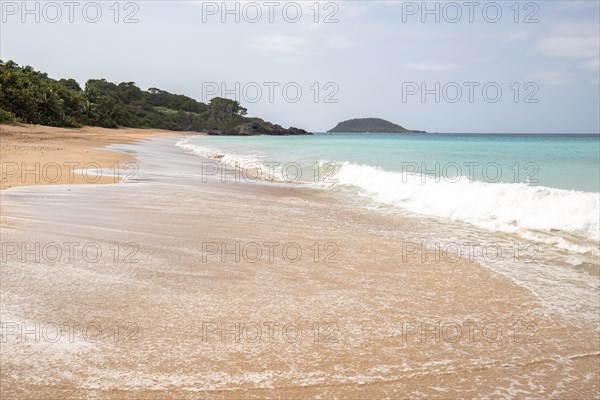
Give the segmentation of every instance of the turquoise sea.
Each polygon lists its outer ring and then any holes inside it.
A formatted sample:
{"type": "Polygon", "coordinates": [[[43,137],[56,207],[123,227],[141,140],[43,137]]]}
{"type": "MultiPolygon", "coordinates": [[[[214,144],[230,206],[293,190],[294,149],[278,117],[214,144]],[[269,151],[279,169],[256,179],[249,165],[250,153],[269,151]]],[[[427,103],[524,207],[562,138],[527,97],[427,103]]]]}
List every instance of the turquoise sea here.
{"type": "Polygon", "coordinates": [[[341,195],[358,197],[414,215],[423,215],[467,223],[486,230],[513,233],[529,239],[540,239],[571,251],[597,255],[600,238],[600,135],[521,134],[331,134],[321,133],[313,136],[188,137],[177,145],[201,156],[239,167],[260,165],[266,172],[275,169],[274,180],[316,185],[329,190],[338,190],[341,195]]]}

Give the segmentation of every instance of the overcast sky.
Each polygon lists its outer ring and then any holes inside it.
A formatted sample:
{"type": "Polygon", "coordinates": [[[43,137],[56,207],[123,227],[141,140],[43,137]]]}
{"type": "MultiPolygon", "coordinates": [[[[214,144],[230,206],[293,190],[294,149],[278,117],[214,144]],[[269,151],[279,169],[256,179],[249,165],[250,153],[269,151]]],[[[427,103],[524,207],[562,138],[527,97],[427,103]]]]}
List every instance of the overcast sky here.
{"type": "Polygon", "coordinates": [[[360,117],[381,117],[410,128],[438,132],[531,132],[596,133],[600,132],[600,54],[599,1],[580,1],[496,2],[428,2],[426,7],[433,13],[426,13],[421,2],[365,1],[317,2],[226,2],[231,14],[224,14],[223,2],[161,1],[120,2],[116,8],[113,1],[63,3],[27,2],[30,13],[24,13],[22,2],[1,1],[0,58],[28,64],[56,78],[73,77],[83,85],[88,78],[105,78],[111,81],[134,81],[143,89],[154,87],[204,100],[216,95],[238,98],[251,115],[313,131],[325,131],[345,119],[360,117]]]}

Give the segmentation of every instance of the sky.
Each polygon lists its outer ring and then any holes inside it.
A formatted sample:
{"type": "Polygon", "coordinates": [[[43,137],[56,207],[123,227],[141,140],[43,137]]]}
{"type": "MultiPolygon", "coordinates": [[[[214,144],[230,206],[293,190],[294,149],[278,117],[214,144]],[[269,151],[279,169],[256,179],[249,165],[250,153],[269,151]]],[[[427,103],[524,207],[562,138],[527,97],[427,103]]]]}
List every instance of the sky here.
{"type": "Polygon", "coordinates": [[[408,128],[436,132],[487,133],[600,133],[600,1],[499,1],[495,2],[443,1],[306,1],[146,1],[0,2],[0,58],[35,67],[55,78],[74,78],[83,86],[89,78],[105,78],[112,82],[134,81],[143,89],[154,87],[206,101],[215,96],[235,98],[254,116],[319,133],[332,128],[339,122],[350,118],[373,117],[384,118],[408,128]]]}

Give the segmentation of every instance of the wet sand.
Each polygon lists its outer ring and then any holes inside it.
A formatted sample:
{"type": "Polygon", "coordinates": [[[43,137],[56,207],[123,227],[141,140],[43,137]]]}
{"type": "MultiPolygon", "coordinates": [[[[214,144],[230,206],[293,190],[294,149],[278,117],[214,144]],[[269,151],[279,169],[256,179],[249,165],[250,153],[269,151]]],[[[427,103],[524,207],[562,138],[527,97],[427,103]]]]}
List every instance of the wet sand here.
{"type": "Polygon", "coordinates": [[[6,398],[400,398],[598,398],[600,381],[598,320],[569,317],[547,308],[537,294],[474,262],[426,259],[402,252],[402,244],[432,232],[417,219],[387,216],[349,206],[325,191],[271,184],[223,183],[214,177],[204,180],[200,159],[175,148],[173,137],[109,147],[135,157],[140,168],[133,178],[113,185],[65,185],[10,188],[0,193],[8,210],[2,230],[1,309],[2,320],[1,387],[6,398]]]}
{"type": "Polygon", "coordinates": [[[119,182],[112,176],[90,176],[86,180],[86,175],[74,173],[75,170],[90,168],[117,168],[121,165],[134,160],[131,156],[121,152],[113,152],[101,149],[105,146],[116,143],[129,143],[157,136],[174,136],[187,134],[186,132],[176,133],[170,131],[135,129],[109,129],[97,127],[72,128],[59,128],[37,125],[0,125],[0,157],[2,161],[2,178],[0,184],[0,190],[18,186],[80,184],[94,183],[103,184],[119,182]]]}

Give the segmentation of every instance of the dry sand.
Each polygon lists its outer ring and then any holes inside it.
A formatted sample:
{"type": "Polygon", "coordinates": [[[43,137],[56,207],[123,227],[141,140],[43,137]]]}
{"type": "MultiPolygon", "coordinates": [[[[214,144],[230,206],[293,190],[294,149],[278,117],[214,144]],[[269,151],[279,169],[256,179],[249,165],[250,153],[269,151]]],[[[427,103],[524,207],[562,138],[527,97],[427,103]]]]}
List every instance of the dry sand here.
{"type": "Polygon", "coordinates": [[[1,273],[2,348],[0,385],[6,398],[361,398],[598,398],[600,380],[597,320],[571,319],[545,307],[536,294],[474,262],[423,261],[419,256],[402,257],[401,244],[430,233],[414,219],[386,216],[349,206],[325,192],[269,185],[204,182],[193,178],[199,159],[180,153],[167,138],[151,149],[152,141],[125,146],[141,161],[139,181],[112,185],[24,187],[2,191],[2,200],[10,207],[1,236],[5,249],[1,273]],[[285,256],[282,247],[293,243],[303,254],[296,262],[293,250],[285,256]],[[66,253],[67,243],[79,243],[72,259],[66,253]],[[64,253],[55,262],[52,242],[64,253]],[[88,243],[94,243],[90,256],[81,250],[88,243]],[[264,252],[257,262],[256,244],[264,252]],[[270,258],[268,242],[276,249],[270,258]],[[63,327],[60,336],[55,333],[56,325],[63,327]],[[169,167],[174,178],[164,177],[169,167]],[[35,251],[22,254],[22,247],[35,251]]]}
{"type": "Polygon", "coordinates": [[[128,143],[158,136],[171,136],[198,133],[175,133],[170,131],[135,129],[108,129],[97,127],[71,128],[59,128],[36,125],[0,125],[0,158],[2,165],[0,189],[21,186],[60,184],[116,183],[120,177],[110,176],[87,176],[72,171],[87,168],[113,168],[133,160],[131,156],[123,153],[103,150],[102,147],[116,143],[128,143]]]}

